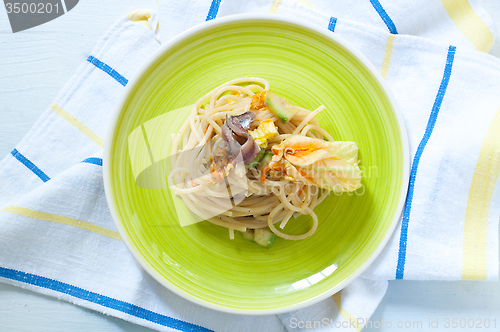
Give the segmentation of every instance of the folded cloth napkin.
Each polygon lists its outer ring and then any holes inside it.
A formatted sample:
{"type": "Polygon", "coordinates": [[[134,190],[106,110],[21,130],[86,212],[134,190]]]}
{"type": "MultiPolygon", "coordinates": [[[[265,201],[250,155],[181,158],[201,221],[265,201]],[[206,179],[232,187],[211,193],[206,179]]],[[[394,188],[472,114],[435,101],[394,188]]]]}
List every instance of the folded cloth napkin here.
{"type": "Polygon", "coordinates": [[[383,298],[389,279],[496,280],[498,276],[498,219],[500,212],[500,190],[495,185],[500,168],[500,94],[500,60],[479,51],[488,51],[494,41],[491,19],[474,1],[431,0],[419,1],[374,0],[349,3],[324,0],[252,0],[244,1],[198,0],[189,2],[160,0],[158,13],[145,10],[134,12],[116,23],[100,41],[33,128],[19,144],[0,164],[0,280],[159,330],[206,331],[285,331],[342,329],[348,331],[360,330],[383,298]],[[407,127],[412,158],[408,196],[402,219],[388,245],[369,270],[339,293],[308,308],[275,316],[244,316],[221,313],[193,304],[162,287],[139,267],[119,237],[106,204],[102,180],[102,156],[103,138],[113,108],[123,88],[140,65],[165,42],[194,25],[226,15],[246,12],[271,13],[308,20],[345,39],[366,55],[387,81],[397,99],[407,127]]]}

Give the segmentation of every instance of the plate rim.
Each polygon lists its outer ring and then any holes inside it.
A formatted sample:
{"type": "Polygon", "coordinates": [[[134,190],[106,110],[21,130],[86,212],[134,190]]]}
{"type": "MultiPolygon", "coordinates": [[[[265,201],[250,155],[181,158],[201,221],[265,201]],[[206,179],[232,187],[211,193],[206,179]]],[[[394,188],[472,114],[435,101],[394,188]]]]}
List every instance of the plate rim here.
{"type": "Polygon", "coordinates": [[[409,182],[410,166],[409,140],[405,124],[398,104],[390,88],[383,77],[367,57],[342,38],[325,28],[302,19],[268,14],[245,13],[225,16],[201,23],[181,33],[164,44],[148,59],[143,63],[139,67],[129,80],[121,94],[111,114],[111,119],[105,135],[103,153],[103,181],[106,199],[111,216],[120,236],[131,254],[145,271],[164,287],[183,298],[189,301],[204,307],[222,312],[233,314],[254,315],[267,315],[284,313],[308,307],[331,296],[349,285],[368,269],[386,246],[401,218],[405,204],[409,182]],[[230,23],[246,21],[270,21],[289,24],[309,29],[326,37],[341,45],[361,61],[368,69],[382,87],[392,105],[400,131],[403,151],[403,178],[400,197],[395,216],[386,234],[372,255],[349,277],[328,291],[320,295],[290,306],[268,309],[242,309],[228,307],[201,300],[182,290],[178,289],[163,278],[142,259],[128,240],[120,218],[115,201],[112,196],[112,191],[110,162],[113,144],[112,139],[115,135],[123,106],[130,93],[135,87],[140,77],[160,58],[169,50],[190,37],[206,29],[230,23]]]}

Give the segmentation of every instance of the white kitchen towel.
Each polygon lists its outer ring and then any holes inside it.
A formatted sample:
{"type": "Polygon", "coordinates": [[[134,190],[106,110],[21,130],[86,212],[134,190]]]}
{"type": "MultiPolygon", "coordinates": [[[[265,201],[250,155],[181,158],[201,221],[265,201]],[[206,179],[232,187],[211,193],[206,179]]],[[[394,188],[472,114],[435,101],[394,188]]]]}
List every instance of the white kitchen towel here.
{"type": "Polygon", "coordinates": [[[268,12],[309,20],[349,41],[369,58],[387,80],[399,102],[409,134],[412,166],[408,199],[402,220],[386,249],[366,274],[333,297],[306,309],[277,316],[249,317],[219,313],[193,304],[164,289],[138,267],[117,234],[105,202],[102,183],[102,138],[107,127],[110,113],[123,88],[139,65],[159,48],[157,15],[148,11],[142,11],[118,22],[87,57],[81,67],[26,137],[0,164],[0,277],[2,281],[54,296],[158,330],[272,331],[325,330],[336,328],[359,331],[373,312],[385,293],[388,279],[496,279],[498,274],[498,244],[499,190],[495,184],[500,169],[499,138],[500,112],[500,60],[476,50],[488,50],[493,43],[494,31],[487,15],[473,1],[422,1],[400,5],[398,1],[365,1],[344,5],[317,0],[234,1],[204,0],[189,2],[160,0],[159,29],[163,43],[193,25],[228,14],[244,12],[268,12]]]}
{"type": "Polygon", "coordinates": [[[233,14],[246,13],[270,13],[280,15],[289,15],[310,20],[327,28],[331,17],[364,24],[367,32],[375,29],[388,32],[393,34],[419,36],[443,43],[488,52],[494,43],[494,30],[492,20],[482,7],[477,4],[475,0],[407,0],[403,1],[387,0],[338,1],[326,0],[251,0],[241,1],[219,0],[193,0],[188,3],[180,1],[159,0],[159,7],[162,41],[167,41],[187,29],[204,21],[233,14]]]}

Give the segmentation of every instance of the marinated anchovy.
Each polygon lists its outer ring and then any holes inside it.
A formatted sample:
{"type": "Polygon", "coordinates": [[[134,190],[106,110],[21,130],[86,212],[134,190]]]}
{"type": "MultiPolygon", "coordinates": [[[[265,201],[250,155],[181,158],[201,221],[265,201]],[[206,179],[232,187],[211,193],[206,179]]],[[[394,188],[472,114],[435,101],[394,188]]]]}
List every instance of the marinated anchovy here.
{"type": "Polygon", "coordinates": [[[251,123],[255,120],[255,115],[251,112],[247,112],[238,116],[226,117],[226,120],[224,124],[221,128],[222,137],[226,142],[228,144],[230,153],[236,158],[241,157],[244,164],[249,165],[260,151],[259,145],[247,131],[251,123]],[[243,138],[245,141],[242,145],[233,135],[243,138]]]}

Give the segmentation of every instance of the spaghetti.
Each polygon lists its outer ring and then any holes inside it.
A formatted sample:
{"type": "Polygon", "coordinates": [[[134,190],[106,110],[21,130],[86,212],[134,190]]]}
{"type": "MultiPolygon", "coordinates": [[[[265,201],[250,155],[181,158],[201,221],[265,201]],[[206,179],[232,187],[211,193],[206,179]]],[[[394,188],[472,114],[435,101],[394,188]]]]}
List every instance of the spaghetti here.
{"type": "Polygon", "coordinates": [[[353,191],[360,187],[360,175],[357,157],[357,146],[352,142],[337,142],[320,126],[316,115],[326,108],[322,105],[312,112],[280,100],[294,114],[284,122],[282,115],[269,103],[269,82],[260,78],[241,78],[224,83],[202,97],[193,105],[190,115],[177,134],[173,135],[172,162],[173,169],[168,179],[171,188],[194,213],[212,223],[229,229],[230,238],[234,238],[234,230],[244,232],[268,227],[271,232],[287,240],[300,240],[312,235],[318,227],[318,219],[313,209],[326,198],[330,191],[353,191]],[[312,224],[308,231],[299,235],[287,234],[281,231],[291,218],[302,215],[311,215],[312,224]],[[339,171],[339,165],[345,168],[339,171]]]}

